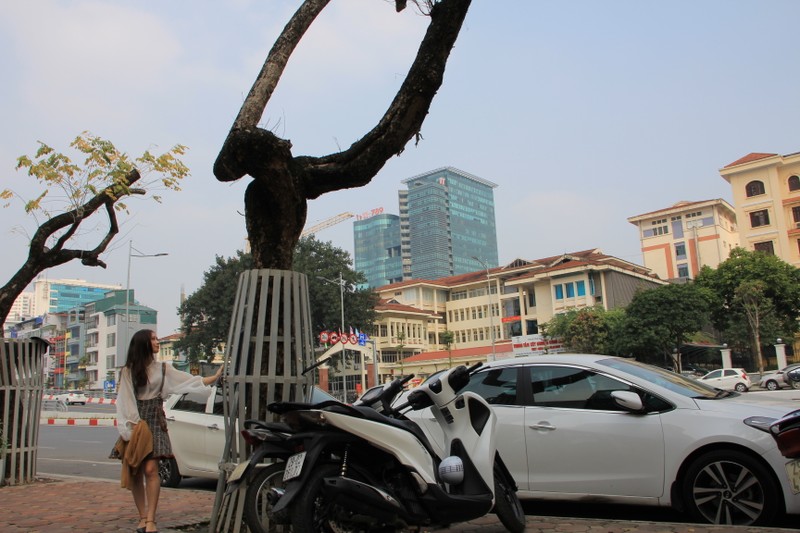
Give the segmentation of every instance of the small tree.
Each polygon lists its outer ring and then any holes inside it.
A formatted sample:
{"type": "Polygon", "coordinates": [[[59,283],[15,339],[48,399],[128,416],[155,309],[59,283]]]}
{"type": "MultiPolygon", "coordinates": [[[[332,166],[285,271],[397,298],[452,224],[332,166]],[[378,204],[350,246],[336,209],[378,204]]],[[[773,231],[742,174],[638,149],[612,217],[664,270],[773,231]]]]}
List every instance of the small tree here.
{"type": "Polygon", "coordinates": [[[774,313],[774,306],[772,302],[766,295],[766,290],[764,282],[760,281],[744,281],[735,291],[734,302],[741,307],[744,312],[752,336],[753,344],[756,354],[757,365],[760,373],[764,374],[764,366],[761,342],[761,327],[763,322],[774,313]]]}
{"type": "MultiPolygon", "coordinates": [[[[74,163],[70,157],[41,142],[33,158],[25,155],[18,158],[17,170],[24,170],[44,188],[32,198],[27,198],[9,188],[0,191],[7,208],[14,199],[22,201],[25,212],[37,219],[40,214],[46,218],[38,227],[31,238],[27,257],[23,265],[0,290],[0,333],[15,300],[34,279],[44,270],[78,259],[86,266],[107,267],[100,257],[119,231],[117,211],[129,212],[122,199],[132,195],[144,195],[149,190],[165,189],[180,190],[179,182],[190,173],[179,158],[187,149],[179,144],[157,157],[148,151],[134,159],[119,151],[111,142],[85,132],[74,139],[69,146],[83,158],[82,163],[74,163]],[[102,237],[92,246],[71,248],[90,228],[85,227],[97,212],[105,212],[107,226],[102,237]]],[[[4,257],[12,256],[9,250],[4,250],[4,257]]],[[[153,196],[153,200],[160,201],[160,196],[153,196]]]]}
{"type": "Polygon", "coordinates": [[[708,323],[710,314],[711,295],[708,290],[694,283],[689,283],[669,284],[637,293],[626,308],[625,333],[629,344],[633,349],[640,350],[645,349],[656,350],[666,357],[673,358],[673,350],[676,350],[674,363],[678,371],[682,369],[679,349],[688,339],[708,323]]]}
{"type": "Polygon", "coordinates": [[[453,364],[452,357],[452,352],[451,348],[454,341],[454,333],[448,330],[444,330],[439,336],[440,341],[445,347],[448,352],[448,357],[449,365],[452,369],[453,364]]]}

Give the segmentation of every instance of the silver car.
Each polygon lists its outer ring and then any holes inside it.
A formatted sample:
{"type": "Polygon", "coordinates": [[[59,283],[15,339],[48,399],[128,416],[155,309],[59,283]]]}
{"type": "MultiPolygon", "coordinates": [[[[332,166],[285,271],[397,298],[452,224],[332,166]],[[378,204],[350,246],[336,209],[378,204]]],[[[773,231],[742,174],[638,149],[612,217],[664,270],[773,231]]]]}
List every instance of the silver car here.
{"type": "Polygon", "coordinates": [[[786,374],[796,369],[800,369],[800,363],[794,363],[789,365],[788,365],[782,369],[774,372],[766,373],[761,377],[758,383],[759,387],[774,391],[786,387],[792,387],[792,385],[786,378],[786,374]]]}

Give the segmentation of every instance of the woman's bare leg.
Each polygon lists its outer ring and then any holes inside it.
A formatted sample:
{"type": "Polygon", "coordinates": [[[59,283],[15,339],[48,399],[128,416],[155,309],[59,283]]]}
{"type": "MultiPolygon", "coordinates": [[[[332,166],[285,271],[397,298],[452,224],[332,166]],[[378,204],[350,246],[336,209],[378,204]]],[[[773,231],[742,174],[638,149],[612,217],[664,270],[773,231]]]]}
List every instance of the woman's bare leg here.
{"type": "Polygon", "coordinates": [[[161,484],[158,469],[158,465],[159,461],[155,459],[147,459],[144,465],[145,489],[147,501],[147,526],[146,531],[154,531],[155,527],[157,507],[160,493],[161,484]]]}
{"type": "Polygon", "coordinates": [[[145,475],[140,468],[133,477],[132,480],[133,487],[131,491],[133,496],[134,502],[136,506],[140,520],[138,527],[145,527],[144,521],[146,520],[147,514],[147,504],[145,494],[145,484],[144,486],[145,475]]]}

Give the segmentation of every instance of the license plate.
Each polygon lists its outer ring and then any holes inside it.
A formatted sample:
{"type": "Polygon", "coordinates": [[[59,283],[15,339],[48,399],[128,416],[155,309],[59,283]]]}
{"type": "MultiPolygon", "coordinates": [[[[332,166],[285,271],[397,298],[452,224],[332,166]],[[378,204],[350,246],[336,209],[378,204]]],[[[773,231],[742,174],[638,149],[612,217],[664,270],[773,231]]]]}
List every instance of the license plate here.
{"type": "Polygon", "coordinates": [[[301,452],[291,456],[287,461],[284,473],[283,480],[286,481],[294,478],[299,476],[302,470],[303,463],[306,456],[306,452],[301,452]]]}
{"type": "Polygon", "coordinates": [[[787,474],[792,492],[796,494],[800,493],[800,459],[796,459],[786,464],[786,468],[787,474]]]}
{"type": "Polygon", "coordinates": [[[245,462],[238,464],[232,472],[228,478],[227,483],[233,483],[239,480],[242,476],[249,465],[249,461],[245,461],[245,462]]]}

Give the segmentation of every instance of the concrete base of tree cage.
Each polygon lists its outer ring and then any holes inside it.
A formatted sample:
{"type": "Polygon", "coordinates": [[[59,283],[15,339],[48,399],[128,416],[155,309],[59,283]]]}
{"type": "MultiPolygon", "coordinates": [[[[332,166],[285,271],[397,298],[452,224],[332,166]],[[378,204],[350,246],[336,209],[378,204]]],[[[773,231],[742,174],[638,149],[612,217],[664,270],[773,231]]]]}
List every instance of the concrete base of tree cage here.
{"type": "Polygon", "coordinates": [[[273,416],[267,412],[266,405],[276,401],[305,401],[313,388],[314,371],[303,376],[303,370],[313,364],[314,336],[311,325],[307,276],[298,272],[270,269],[254,269],[242,273],[239,279],[226,350],[223,391],[226,447],[220,466],[220,473],[209,531],[237,533],[248,530],[242,522],[246,484],[242,484],[240,490],[226,496],[225,491],[228,477],[237,464],[246,461],[251,451],[237,431],[242,421],[250,418],[274,420],[273,416]]]}
{"type": "Polygon", "coordinates": [[[14,485],[34,482],[36,473],[37,446],[44,380],[43,357],[49,344],[40,338],[22,339],[5,339],[0,340],[0,440],[4,452],[0,461],[3,465],[0,469],[0,485],[14,485]]]}

